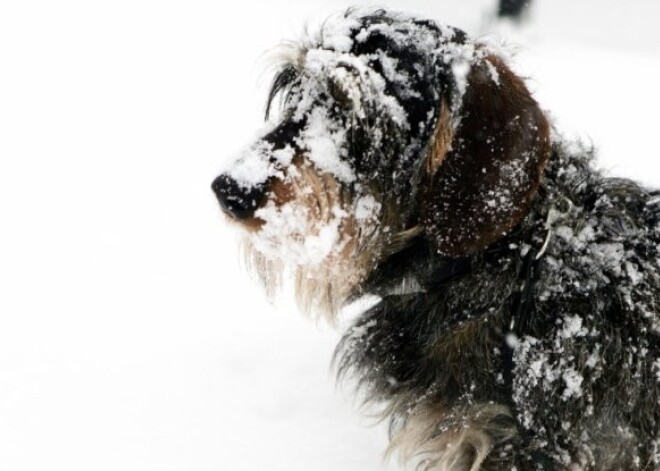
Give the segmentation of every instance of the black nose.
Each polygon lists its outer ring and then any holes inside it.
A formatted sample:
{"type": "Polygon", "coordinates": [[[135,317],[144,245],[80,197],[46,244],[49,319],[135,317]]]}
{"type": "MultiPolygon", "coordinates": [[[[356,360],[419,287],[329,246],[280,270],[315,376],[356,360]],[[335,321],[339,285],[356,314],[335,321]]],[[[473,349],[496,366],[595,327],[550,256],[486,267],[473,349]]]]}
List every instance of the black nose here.
{"type": "Polygon", "coordinates": [[[265,195],[265,185],[259,185],[247,188],[242,186],[229,176],[225,175],[221,175],[213,181],[211,186],[224,212],[237,219],[246,219],[252,217],[262,201],[265,195]]]}

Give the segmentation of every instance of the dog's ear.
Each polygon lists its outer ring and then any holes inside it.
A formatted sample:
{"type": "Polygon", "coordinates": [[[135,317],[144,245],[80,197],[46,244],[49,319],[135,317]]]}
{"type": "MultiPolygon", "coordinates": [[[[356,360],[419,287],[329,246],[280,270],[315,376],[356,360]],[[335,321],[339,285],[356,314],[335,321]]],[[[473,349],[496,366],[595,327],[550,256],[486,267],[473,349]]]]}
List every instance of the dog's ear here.
{"type": "Polygon", "coordinates": [[[421,221],[427,236],[441,254],[456,257],[466,256],[483,249],[500,239],[518,223],[528,211],[539,184],[545,164],[550,154],[549,123],[522,81],[496,56],[487,56],[473,65],[467,76],[467,84],[459,111],[449,110],[447,104],[443,102],[434,138],[426,163],[426,188],[422,195],[421,221]],[[461,120],[451,132],[451,115],[457,112],[461,120]]]}

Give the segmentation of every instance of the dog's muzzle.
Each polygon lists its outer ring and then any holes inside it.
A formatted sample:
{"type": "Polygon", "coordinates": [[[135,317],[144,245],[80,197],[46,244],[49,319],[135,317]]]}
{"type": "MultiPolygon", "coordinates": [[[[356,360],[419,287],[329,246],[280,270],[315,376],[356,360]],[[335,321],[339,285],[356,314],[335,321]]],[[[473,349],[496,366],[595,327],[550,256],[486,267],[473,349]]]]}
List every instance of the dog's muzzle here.
{"type": "Polygon", "coordinates": [[[223,174],[216,178],[212,183],[211,187],[217,198],[223,211],[233,218],[241,220],[253,217],[255,212],[260,206],[266,194],[265,184],[247,187],[241,185],[227,175],[223,174]]]}

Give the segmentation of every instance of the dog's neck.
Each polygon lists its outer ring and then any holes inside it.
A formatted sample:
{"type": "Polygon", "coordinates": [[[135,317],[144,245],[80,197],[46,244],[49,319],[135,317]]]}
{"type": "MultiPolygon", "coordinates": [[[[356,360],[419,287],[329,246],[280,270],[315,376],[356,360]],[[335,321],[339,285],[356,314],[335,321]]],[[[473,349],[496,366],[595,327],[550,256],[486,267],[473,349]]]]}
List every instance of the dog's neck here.
{"type": "Polygon", "coordinates": [[[567,196],[576,183],[572,181],[573,176],[562,171],[570,163],[583,165],[583,161],[574,162],[564,149],[555,149],[546,170],[544,178],[530,210],[524,219],[508,234],[484,250],[461,258],[451,258],[438,253],[430,242],[421,233],[402,250],[390,256],[377,266],[357,288],[351,300],[366,294],[385,296],[432,292],[436,286],[446,286],[466,275],[490,266],[495,261],[499,264],[501,271],[503,261],[509,260],[513,271],[510,276],[515,279],[524,264],[525,257],[531,250],[538,259],[543,255],[550,229],[549,224],[553,214],[561,213],[569,203],[567,196]]]}

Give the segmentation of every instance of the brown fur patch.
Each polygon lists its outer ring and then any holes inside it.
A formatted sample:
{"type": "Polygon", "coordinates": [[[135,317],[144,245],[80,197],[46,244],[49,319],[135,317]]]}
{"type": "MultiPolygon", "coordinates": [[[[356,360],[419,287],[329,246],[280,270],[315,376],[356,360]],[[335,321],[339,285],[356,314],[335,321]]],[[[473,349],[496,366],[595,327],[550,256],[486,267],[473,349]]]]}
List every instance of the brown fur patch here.
{"type": "MultiPolygon", "coordinates": [[[[280,260],[274,260],[256,250],[248,240],[245,244],[244,250],[248,268],[259,277],[270,295],[274,294],[282,284],[284,271],[289,270],[293,272],[297,301],[302,311],[322,315],[331,321],[358,284],[362,281],[372,267],[377,253],[383,245],[375,220],[371,224],[357,223],[352,192],[348,189],[330,173],[322,172],[302,156],[296,156],[283,178],[274,178],[268,183],[268,201],[279,207],[290,203],[305,209],[310,228],[319,227],[337,217],[337,210],[344,213],[339,226],[338,247],[321,263],[314,265],[303,265],[287,266],[280,260]]],[[[250,222],[254,235],[258,237],[259,225],[265,222],[255,218],[256,222],[250,222]]],[[[312,232],[295,235],[297,240],[316,235],[312,232]]]]}
{"type": "Polygon", "coordinates": [[[451,125],[451,114],[446,103],[443,101],[441,104],[439,116],[437,124],[433,134],[433,143],[429,146],[430,152],[426,159],[426,172],[428,176],[434,175],[442,163],[448,151],[450,151],[453,137],[453,133],[451,125]]]}
{"type": "Polygon", "coordinates": [[[517,433],[510,417],[510,411],[506,406],[498,404],[475,404],[449,409],[436,403],[416,406],[401,427],[393,437],[387,452],[388,456],[397,453],[402,462],[413,463],[418,471],[475,471],[479,469],[493,447],[514,437],[517,433]]]}
{"type": "MultiPolygon", "coordinates": [[[[495,338],[491,323],[496,321],[488,318],[488,314],[480,317],[463,322],[448,332],[443,332],[442,336],[437,338],[429,348],[427,353],[430,359],[441,359],[443,365],[451,369],[448,374],[459,376],[463,373],[461,369],[466,355],[474,356],[478,352],[490,352],[493,348],[498,346],[501,341],[495,338]],[[475,349],[475,345],[479,345],[480,349],[475,349]]],[[[486,371],[492,366],[492,359],[487,356],[479,356],[478,361],[486,371]]]]}

